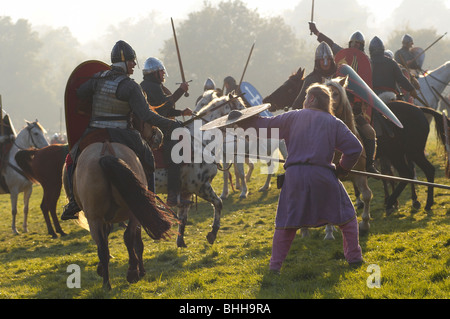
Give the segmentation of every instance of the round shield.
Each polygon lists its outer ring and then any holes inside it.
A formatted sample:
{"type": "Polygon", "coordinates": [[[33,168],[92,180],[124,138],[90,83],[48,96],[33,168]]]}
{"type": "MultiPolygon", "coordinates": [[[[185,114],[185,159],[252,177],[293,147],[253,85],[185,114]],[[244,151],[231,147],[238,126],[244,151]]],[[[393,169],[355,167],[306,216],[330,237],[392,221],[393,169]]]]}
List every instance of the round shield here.
{"type": "Polygon", "coordinates": [[[242,110],[235,110],[231,111],[228,115],[223,116],[208,123],[202,126],[200,130],[204,131],[219,128],[231,126],[236,124],[243,120],[247,119],[258,114],[271,107],[271,104],[268,103],[252,107],[246,108],[242,110]]]}
{"type": "Polygon", "coordinates": [[[413,54],[415,58],[415,60],[417,64],[420,68],[422,68],[425,58],[425,52],[422,48],[418,47],[415,47],[411,49],[411,51],[413,54]]]}
{"type": "MultiPolygon", "coordinates": [[[[253,85],[248,82],[242,82],[240,86],[240,89],[241,93],[245,93],[243,97],[243,98],[247,103],[248,105],[253,106],[257,106],[262,104],[263,103],[263,99],[261,95],[258,91],[253,85]]],[[[260,115],[266,117],[270,117],[274,115],[270,112],[271,111],[266,110],[260,113],[260,115]]]]}
{"type": "Polygon", "coordinates": [[[109,70],[110,66],[100,61],[94,60],[90,60],[82,63],[74,69],[67,82],[65,92],[65,117],[67,138],[69,146],[69,150],[79,140],[89,123],[91,115],[90,110],[92,106],[92,101],[82,101],[78,99],[76,91],[79,87],[96,73],[103,71],[109,70]]]}

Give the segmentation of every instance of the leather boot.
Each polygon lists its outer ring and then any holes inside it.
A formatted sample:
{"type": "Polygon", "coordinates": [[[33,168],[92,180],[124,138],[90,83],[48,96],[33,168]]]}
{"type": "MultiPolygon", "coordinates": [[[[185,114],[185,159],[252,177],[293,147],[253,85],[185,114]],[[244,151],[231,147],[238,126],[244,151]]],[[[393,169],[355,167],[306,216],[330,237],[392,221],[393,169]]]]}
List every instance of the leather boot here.
{"type": "Polygon", "coordinates": [[[73,192],[73,181],[72,183],[73,177],[72,179],[73,173],[73,164],[67,166],[68,189],[69,202],[68,204],[64,206],[62,215],[60,216],[61,220],[78,219],[77,213],[81,210],[78,205],[74,197],[73,192]]]}
{"type": "Polygon", "coordinates": [[[376,169],[374,165],[374,161],[376,146],[376,140],[371,140],[365,139],[365,143],[364,143],[366,155],[366,170],[367,172],[376,174],[380,174],[380,172],[376,169]]]}

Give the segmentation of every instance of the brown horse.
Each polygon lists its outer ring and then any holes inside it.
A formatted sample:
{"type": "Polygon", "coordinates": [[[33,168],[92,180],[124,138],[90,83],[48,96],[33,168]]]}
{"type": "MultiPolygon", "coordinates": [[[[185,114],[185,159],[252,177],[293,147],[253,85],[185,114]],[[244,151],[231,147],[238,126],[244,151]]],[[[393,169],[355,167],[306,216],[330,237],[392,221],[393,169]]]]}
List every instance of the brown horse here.
{"type": "Polygon", "coordinates": [[[146,189],[147,182],[144,170],[139,160],[131,149],[124,145],[118,143],[96,142],[83,149],[78,159],[73,178],[73,188],[75,199],[82,210],[88,222],[91,235],[98,247],[99,264],[96,271],[103,279],[103,289],[111,289],[108,266],[110,257],[108,245],[108,237],[112,223],[118,223],[128,220],[128,224],[124,234],[124,241],[129,254],[129,266],[126,279],[131,283],[136,282],[146,273],[143,264],[143,242],[141,236],[141,226],[152,239],[168,238],[172,224],[169,216],[156,205],[154,194],[146,189]]]}
{"type": "Polygon", "coordinates": [[[68,151],[68,144],[55,144],[39,149],[19,150],[15,156],[16,162],[30,180],[36,183],[40,183],[43,189],[43,198],[40,206],[47,226],[48,232],[53,238],[57,238],[57,232],[62,236],[67,235],[61,228],[56,212],[57,203],[60,196],[62,184],[62,173],[64,164],[68,151]],[[51,223],[49,212],[53,221],[55,231],[51,223]]]}

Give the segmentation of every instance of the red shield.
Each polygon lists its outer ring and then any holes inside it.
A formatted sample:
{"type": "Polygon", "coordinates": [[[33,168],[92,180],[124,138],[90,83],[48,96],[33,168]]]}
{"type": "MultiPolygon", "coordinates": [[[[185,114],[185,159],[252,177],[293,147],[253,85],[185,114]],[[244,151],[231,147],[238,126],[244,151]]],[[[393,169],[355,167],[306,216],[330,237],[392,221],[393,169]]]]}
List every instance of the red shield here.
{"type": "Polygon", "coordinates": [[[372,88],[372,73],[371,64],[369,59],[365,53],[358,49],[354,48],[341,49],[335,56],[335,60],[337,68],[342,64],[346,64],[353,68],[358,74],[368,85],[368,86],[372,88]]]}
{"type": "Polygon", "coordinates": [[[76,90],[96,73],[102,71],[109,70],[110,66],[100,61],[95,60],[91,60],[82,63],[74,69],[67,82],[65,93],[65,112],[66,130],[69,147],[69,150],[79,140],[89,123],[91,115],[90,110],[92,106],[92,101],[81,101],[76,94],[76,90]]]}
{"type": "Polygon", "coordinates": [[[366,102],[369,106],[373,107],[385,116],[396,125],[401,128],[403,128],[402,124],[395,115],[389,108],[373,91],[352,68],[345,64],[341,64],[336,73],[337,76],[344,76],[348,75],[348,84],[347,89],[353,94],[362,100],[366,102]]]}

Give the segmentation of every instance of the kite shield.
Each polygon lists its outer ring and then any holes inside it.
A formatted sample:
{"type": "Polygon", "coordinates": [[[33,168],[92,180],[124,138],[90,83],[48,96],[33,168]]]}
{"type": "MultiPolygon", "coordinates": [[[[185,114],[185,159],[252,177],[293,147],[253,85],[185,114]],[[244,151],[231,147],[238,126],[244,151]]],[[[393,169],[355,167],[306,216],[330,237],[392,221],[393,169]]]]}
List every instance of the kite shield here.
{"type": "Polygon", "coordinates": [[[360,76],[356,73],[354,69],[344,63],[338,67],[336,74],[339,76],[349,76],[347,89],[353,94],[358,97],[377,110],[397,126],[403,129],[403,125],[395,115],[384,102],[380,99],[360,76]]]}
{"type": "Polygon", "coordinates": [[[100,61],[94,60],[90,60],[82,63],[74,69],[67,82],[65,93],[65,114],[66,130],[69,147],[69,150],[79,140],[89,123],[91,115],[92,100],[86,101],[82,101],[77,97],[76,90],[96,73],[103,71],[109,70],[110,66],[100,61]]]}
{"type": "MultiPolygon", "coordinates": [[[[240,92],[245,94],[242,98],[247,102],[249,106],[258,106],[263,104],[263,99],[261,95],[258,91],[253,85],[248,82],[242,82],[240,86],[240,92]]],[[[270,117],[274,115],[270,112],[271,111],[266,110],[265,110],[259,114],[264,117],[270,117]]]]}

